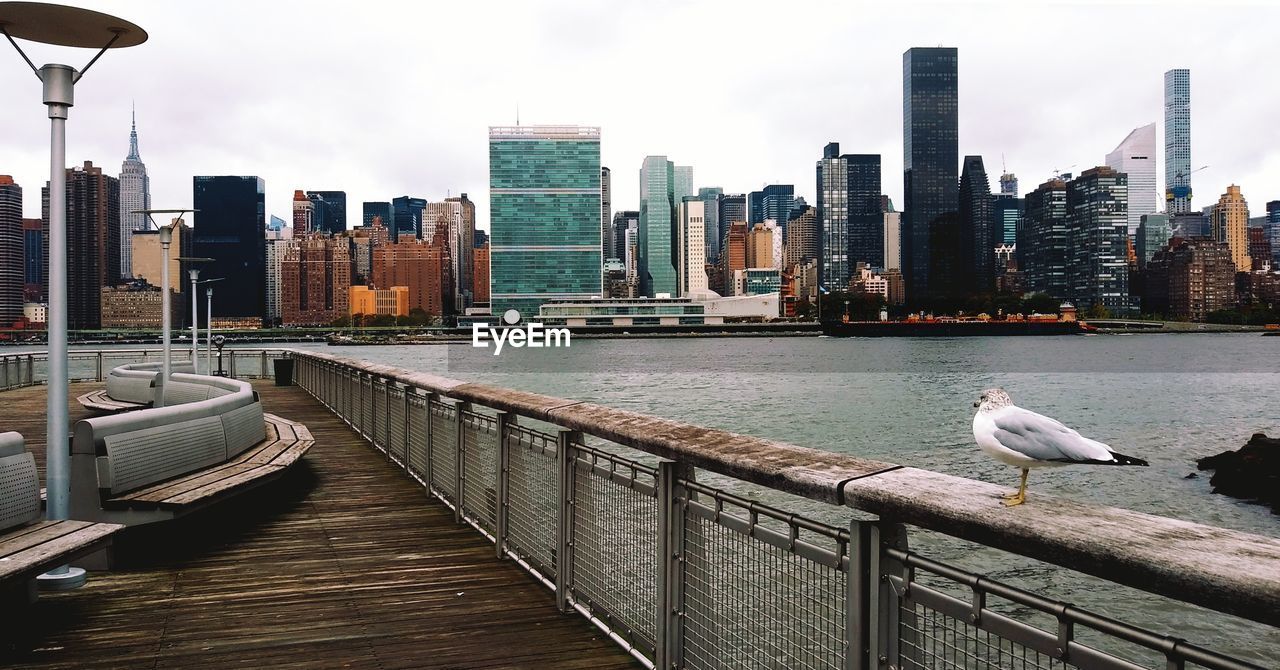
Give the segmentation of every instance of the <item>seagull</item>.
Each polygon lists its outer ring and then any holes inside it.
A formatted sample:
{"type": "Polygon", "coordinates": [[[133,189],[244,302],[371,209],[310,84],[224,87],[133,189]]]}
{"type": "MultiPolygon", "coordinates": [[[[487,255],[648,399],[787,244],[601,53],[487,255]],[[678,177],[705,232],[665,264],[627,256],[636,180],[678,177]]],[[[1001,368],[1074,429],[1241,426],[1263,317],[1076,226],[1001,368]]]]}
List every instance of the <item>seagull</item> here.
{"type": "Polygon", "coordinates": [[[984,390],[975,405],[978,409],[973,421],[973,433],[978,446],[987,454],[1000,461],[1021,468],[1021,483],[1017,492],[1005,496],[1005,506],[1021,505],[1026,499],[1026,488],[1029,469],[1035,467],[1055,467],[1072,464],[1122,465],[1148,466],[1146,461],[1114,452],[1108,445],[1085,437],[1055,419],[1016,406],[1007,392],[998,388],[984,390]]]}

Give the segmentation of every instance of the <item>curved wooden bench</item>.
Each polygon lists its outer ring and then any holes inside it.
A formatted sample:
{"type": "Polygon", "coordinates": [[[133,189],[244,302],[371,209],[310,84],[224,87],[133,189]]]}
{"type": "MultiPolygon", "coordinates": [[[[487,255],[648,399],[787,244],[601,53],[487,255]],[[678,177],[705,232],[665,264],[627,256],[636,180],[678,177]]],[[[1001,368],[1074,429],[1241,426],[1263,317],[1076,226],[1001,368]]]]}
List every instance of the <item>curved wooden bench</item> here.
{"type": "Polygon", "coordinates": [[[144,408],[149,404],[131,402],[112,399],[105,389],[101,389],[83,394],[77,397],[79,404],[86,409],[104,412],[118,412],[144,408]]]}
{"type": "Polygon", "coordinates": [[[21,435],[15,432],[0,433],[0,592],[24,599],[30,598],[32,580],[38,575],[87,554],[109,547],[111,535],[124,527],[117,524],[67,520],[55,521],[42,521],[39,481],[33,455],[25,450],[21,435]]]}
{"type": "MultiPolygon", "coordinates": [[[[148,362],[120,365],[110,370],[107,375],[105,389],[84,394],[77,397],[77,401],[86,409],[107,412],[120,412],[148,407],[154,403],[155,395],[155,381],[163,367],[163,362],[148,362]]],[[[194,373],[193,364],[189,361],[171,363],[171,374],[194,373]]],[[[177,404],[170,401],[169,391],[166,387],[165,404],[177,404]]]]}
{"type": "Polygon", "coordinates": [[[238,493],[280,477],[287,468],[301,458],[315,442],[310,431],[302,424],[270,414],[264,414],[266,438],[230,461],[187,475],[174,478],[121,495],[103,499],[103,509],[163,510],[187,513],[213,503],[233,493],[238,493]]]}

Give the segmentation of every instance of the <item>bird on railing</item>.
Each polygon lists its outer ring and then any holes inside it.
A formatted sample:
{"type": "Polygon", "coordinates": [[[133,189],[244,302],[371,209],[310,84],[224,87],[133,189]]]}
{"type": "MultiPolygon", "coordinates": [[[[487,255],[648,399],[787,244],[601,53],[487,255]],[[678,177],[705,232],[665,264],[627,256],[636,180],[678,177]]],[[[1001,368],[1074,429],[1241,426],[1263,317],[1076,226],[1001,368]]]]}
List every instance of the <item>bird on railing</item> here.
{"type": "Polygon", "coordinates": [[[987,454],[1000,461],[1021,468],[1021,482],[1017,492],[1004,496],[1005,506],[1019,505],[1025,502],[1029,469],[1037,467],[1055,467],[1073,464],[1122,465],[1148,466],[1144,460],[1114,452],[1107,444],[1081,436],[1078,432],[1051,418],[1016,406],[1007,392],[1001,388],[985,389],[974,406],[978,408],[973,421],[973,433],[978,446],[987,454]]]}

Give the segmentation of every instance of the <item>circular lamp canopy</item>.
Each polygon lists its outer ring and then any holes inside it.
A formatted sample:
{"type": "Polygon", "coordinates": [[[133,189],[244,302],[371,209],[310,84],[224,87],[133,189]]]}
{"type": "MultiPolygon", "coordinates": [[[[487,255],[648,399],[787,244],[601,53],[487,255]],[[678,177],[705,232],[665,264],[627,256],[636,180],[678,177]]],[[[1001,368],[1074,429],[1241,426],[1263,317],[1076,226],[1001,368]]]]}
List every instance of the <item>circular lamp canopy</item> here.
{"type": "Polygon", "coordinates": [[[0,24],[11,37],[60,46],[94,48],[104,48],[116,35],[120,35],[110,47],[117,48],[136,46],[146,41],[148,36],[144,30],[131,22],[106,14],[86,9],[53,4],[30,2],[0,2],[0,24]]]}

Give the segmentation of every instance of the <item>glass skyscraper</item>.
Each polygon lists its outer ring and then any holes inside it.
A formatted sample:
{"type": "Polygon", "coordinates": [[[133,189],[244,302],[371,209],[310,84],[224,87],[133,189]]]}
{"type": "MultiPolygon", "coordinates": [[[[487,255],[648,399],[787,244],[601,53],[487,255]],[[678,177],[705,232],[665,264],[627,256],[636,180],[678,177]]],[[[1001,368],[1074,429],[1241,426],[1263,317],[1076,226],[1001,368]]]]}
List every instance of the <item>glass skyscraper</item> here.
{"type": "Polygon", "coordinates": [[[956,213],[958,204],[958,53],[956,48],[911,48],[903,54],[904,208],[902,213],[903,271],[909,300],[925,299],[933,293],[946,291],[951,285],[959,254],[958,218],[956,213]]]}
{"type": "Polygon", "coordinates": [[[794,186],[789,184],[784,185],[772,184],[765,187],[761,193],[760,204],[760,221],[769,220],[774,220],[780,229],[785,233],[786,224],[795,205],[794,186]]]}
{"type": "Polygon", "coordinates": [[[1159,212],[1156,171],[1156,124],[1152,123],[1135,129],[1110,153],[1106,157],[1106,165],[1111,168],[1128,176],[1129,196],[1128,233],[1131,237],[1135,235],[1140,224],[1142,216],[1159,212]]]}
{"type": "Polygon", "coordinates": [[[881,267],[884,257],[884,232],[881,191],[881,160],[879,154],[839,154],[839,143],[831,142],[824,147],[823,157],[817,164],[817,214],[821,223],[820,282],[825,289],[834,291],[845,289],[858,262],[863,262],[872,267],[881,267]]]}
{"type": "Polygon", "coordinates": [[[263,179],[255,176],[197,176],[193,178],[194,255],[215,259],[202,267],[203,276],[222,278],[214,293],[212,314],[216,317],[264,318],[265,314],[266,240],[265,185],[263,179]]]}
{"type": "Polygon", "coordinates": [[[1192,194],[1190,183],[1191,159],[1190,94],[1190,74],[1188,69],[1174,69],[1166,72],[1164,77],[1165,137],[1166,212],[1170,215],[1189,212],[1192,194]]]}
{"type": "Polygon", "coordinates": [[[664,156],[649,156],[644,159],[640,174],[640,213],[637,268],[639,276],[641,296],[656,297],[659,292],[677,296],[676,247],[672,244],[676,237],[675,198],[676,178],[676,166],[664,156]]]}
{"type": "Polygon", "coordinates": [[[389,235],[392,242],[396,242],[401,234],[420,239],[423,237],[423,222],[427,201],[422,198],[407,196],[401,196],[392,199],[392,218],[389,228],[389,235]]]}
{"type": "Polygon", "coordinates": [[[347,229],[346,208],[346,193],[342,191],[306,191],[307,197],[317,204],[313,229],[331,234],[343,233],[347,229]],[[322,208],[320,203],[325,204],[322,208]]]}
{"type": "Polygon", "coordinates": [[[602,295],[600,129],[596,127],[562,126],[518,126],[514,127],[490,127],[489,141],[491,246],[490,251],[490,298],[492,313],[499,317],[508,309],[517,309],[526,320],[538,314],[540,306],[547,301],[585,299],[602,295]]]}
{"type": "Polygon", "coordinates": [[[368,201],[362,202],[362,223],[364,227],[371,227],[375,216],[380,217],[382,221],[382,225],[390,229],[393,223],[393,212],[391,202],[368,201]]]}
{"type": "Polygon", "coordinates": [[[720,253],[720,229],[719,218],[720,200],[723,195],[723,189],[719,187],[704,187],[698,189],[698,198],[704,202],[704,229],[705,259],[708,264],[714,264],[718,262],[720,253]]]}

